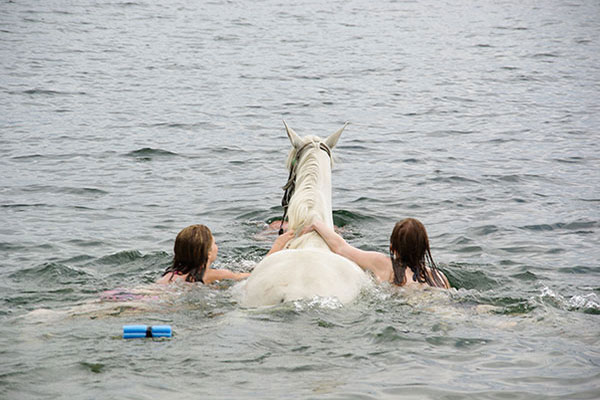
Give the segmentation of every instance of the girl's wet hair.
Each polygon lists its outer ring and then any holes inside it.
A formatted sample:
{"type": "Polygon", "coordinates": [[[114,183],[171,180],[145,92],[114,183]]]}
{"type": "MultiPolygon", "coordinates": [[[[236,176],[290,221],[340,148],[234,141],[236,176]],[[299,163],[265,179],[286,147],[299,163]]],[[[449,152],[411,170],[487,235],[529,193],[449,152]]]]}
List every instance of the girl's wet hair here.
{"type": "Polygon", "coordinates": [[[408,266],[413,273],[413,281],[421,283],[426,283],[431,286],[438,287],[446,287],[444,281],[441,277],[433,260],[431,255],[428,237],[424,225],[419,221],[413,218],[408,218],[396,223],[390,238],[390,253],[394,274],[394,283],[401,286],[406,285],[406,280],[405,271],[408,266]],[[426,268],[429,263],[429,270],[426,268]]]}
{"type": "Polygon", "coordinates": [[[167,268],[163,276],[169,273],[178,274],[182,275],[187,274],[186,281],[191,282],[203,282],[203,278],[208,260],[208,254],[213,242],[213,237],[209,228],[204,225],[199,224],[189,226],[180,231],[176,238],[174,246],[174,256],[172,265],[167,268]]]}

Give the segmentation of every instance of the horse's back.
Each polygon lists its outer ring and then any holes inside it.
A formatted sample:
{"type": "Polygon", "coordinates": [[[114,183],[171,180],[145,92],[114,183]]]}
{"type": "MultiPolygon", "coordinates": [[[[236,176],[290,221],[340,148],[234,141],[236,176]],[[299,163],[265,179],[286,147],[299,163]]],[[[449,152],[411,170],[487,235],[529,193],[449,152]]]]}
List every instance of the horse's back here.
{"type": "Polygon", "coordinates": [[[342,303],[347,303],[355,299],[364,285],[369,281],[364,271],[353,262],[329,251],[318,249],[294,249],[280,251],[267,257],[256,266],[243,288],[241,301],[242,305],[249,307],[272,305],[293,300],[314,298],[315,296],[326,297],[335,297],[342,303]]]}

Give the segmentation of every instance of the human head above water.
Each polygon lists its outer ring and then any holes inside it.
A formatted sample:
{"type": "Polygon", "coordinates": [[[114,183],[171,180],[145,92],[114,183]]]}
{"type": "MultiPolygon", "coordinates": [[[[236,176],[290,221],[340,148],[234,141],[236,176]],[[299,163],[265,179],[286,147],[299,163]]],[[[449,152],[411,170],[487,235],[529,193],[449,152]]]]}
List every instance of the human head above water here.
{"type": "Polygon", "coordinates": [[[203,277],[210,257],[211,263],[216,257],[216,246],[210,229],[204,225],[196,224],[187,227],[180,231],[175,240],[173,264],[169,267],[165,273],[173,272],[177,272],[181,274],[188,274],[186,281],[193,282],[203,282],[203,277]]]}
{"type": "Polygon", "coordinates": [[[413,273],[413,280],[422,283],[426,283],[432,286],[445,287],[443,282],[436,270],[436,266],[432,258],[430,248],[428,236],[425,227],[419,220],[412,218],[406,218],[396,223],[392,232],[390,239],[390,255],[392,262],[394,273],[394,283],[401,286],[406,283],[405,270],[407,266],[413,273]],[[431,270],[431,274],[427,273],[426,260],[431,270]]]}

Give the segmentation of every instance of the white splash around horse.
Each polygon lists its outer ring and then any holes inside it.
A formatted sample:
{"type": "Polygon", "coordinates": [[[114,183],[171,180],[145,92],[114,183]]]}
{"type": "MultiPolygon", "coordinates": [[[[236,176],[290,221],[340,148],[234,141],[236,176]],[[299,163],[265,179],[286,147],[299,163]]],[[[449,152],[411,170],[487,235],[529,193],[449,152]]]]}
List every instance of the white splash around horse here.
{"type": "MultiPolygon", "coordinates": [[[[265,257],[254,269],[251,275],[241,289],[241,305],[248,307],[266,306],[299,299],[311,299],[317,297],[333,297],[343,304],[351,302],[370,281],[364,271],[353,262],[332,252],[322,238],[315,231],[290,240],[286,249],[265,257]]],[[[293,146],[287,161],[287,166],[290,171],[290,181],[295,185],[288,207],[288,227],[298,233],[316,219],[320,219],[333,228],[331,184],[331,150],[336,144],[346,125],[323,141],[317,136],[300,137],[284,122],[288,136],[293,146]]]]}

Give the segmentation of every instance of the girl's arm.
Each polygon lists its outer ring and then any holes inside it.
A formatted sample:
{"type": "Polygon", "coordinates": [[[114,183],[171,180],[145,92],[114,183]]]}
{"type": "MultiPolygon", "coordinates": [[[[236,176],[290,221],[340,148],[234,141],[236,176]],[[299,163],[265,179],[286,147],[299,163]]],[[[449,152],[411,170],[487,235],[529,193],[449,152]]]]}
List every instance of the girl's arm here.
{"type": "Polygon", "coordinates": [[[279,235],[272,245],[272,247],[267,254],[267,256],[283,249],[288,242],[294,237],[294,232],[293,230],[289,230],[287,231],[281,235],[279,235]]]}
{"type": "Polygon", "coordinates": [[[205,284],[209,284],[215,281],[226,279],[236,280],[236,281],[244,279],[250,276],[250,273],[238,273],[225,269],[216,269],[208,268],[205,273],[203,279],[205,284]]]}
{"type": "MultiPolygon", "coordinates": [[[[241,280],[246,278],[250,276],[250,273],[236,273],[232,271],[225,269],[216,269],[208,268],[205,273],[203,279],[206,285],[218,280],[228,279],[235,280],[241,280]]],[[[267,255],[274,253],[284,248],[288,241],[294,237],[294,233],[291,229],[285,233],[279,236],[274,242],[270,250],[267,255]]]]}
{"type": "Polygon", "coordinates": [[[303,234],[314,230],[322,237],[333,252],[344,257],[349,259],[357,264],[363,269],[371,271],[376,276],[379,281],[386,281],[390,280],[392,271],[390,258],[382,253],[371,251],[364,251],[350,245],[336,232],[321,221],[316,221],[311,225],[303,230],[303,234]]]}

